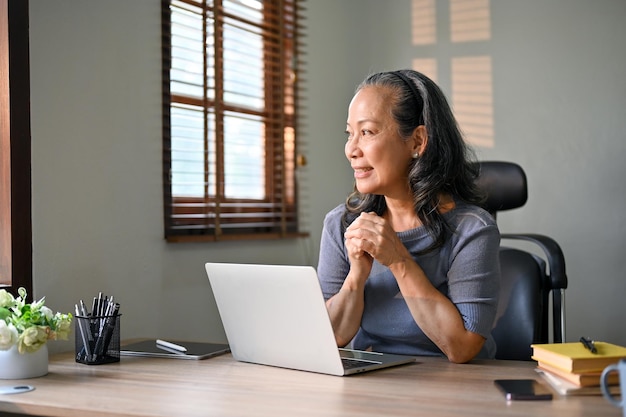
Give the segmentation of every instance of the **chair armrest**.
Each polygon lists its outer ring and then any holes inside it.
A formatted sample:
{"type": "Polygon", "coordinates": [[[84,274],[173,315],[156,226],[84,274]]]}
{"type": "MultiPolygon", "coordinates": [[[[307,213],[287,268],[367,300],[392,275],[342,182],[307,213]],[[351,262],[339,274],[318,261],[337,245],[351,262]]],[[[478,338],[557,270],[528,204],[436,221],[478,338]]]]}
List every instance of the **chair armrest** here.
{"type": "Polygon", "coordinates": [[[545,254],[550,271],[548,276],[549,280],[550,289],[552,293],[553,309],[553,343],[561,343],[565,341],[565,306],[564,291],[567,287],[568,283],[565,267],[565,259],[561,248],[555,240],[545,235],[533,234],[501,234],[502,239],[520,240],[532,242],[541,248],[545,254]]]}
{"type": "Polygon", "coordinates": [[[529,241],[538,245],[543,251],[546,257],[550,270],[550,285],[551,289],[567,289],[568,282],[565,267],[565,259],[561,248],[555,240],[545,235],[533,234],[502,234],[501,239],[508,239],[529,241]]]}

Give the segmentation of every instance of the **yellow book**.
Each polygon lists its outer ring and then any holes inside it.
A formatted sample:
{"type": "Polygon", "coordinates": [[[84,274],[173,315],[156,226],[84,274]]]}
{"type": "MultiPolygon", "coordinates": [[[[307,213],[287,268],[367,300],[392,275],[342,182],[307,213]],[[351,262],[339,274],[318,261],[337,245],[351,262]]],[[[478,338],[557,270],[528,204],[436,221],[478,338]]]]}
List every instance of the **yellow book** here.
{"type": "Polygon", "coordinates": [[[616,363],[621,359],[626,357],[626,347],[604,342],[594,342],[598,353],[593,353],[589,350],[580,342],[574,342],[570,343],[532,344],[533,352],[532,359],[560,369],[566,372],[575,373],[580,373],[601,372],[606,366],[616,363]]]}
{"type": "MultiPolygon", "coordinates": [[[[593,386],[581,387],[569,381],[559,377],[554,374],[542,370],[536,367],[536,371],[541,375],[551,388],[555,390],[559,395],[566,396],[585,396],[592,395],[601,396],[602,392],[600,386],[593,386]]],[[[612,385],[608,387],[610,392],[614,395],[620,395],[620,389],[619,385],[612,385]]]]}
{"type": "MultiPolygon", "coordinates": [[[[538,369],[549,372],[566,380],[571,382],[577,386],[581,387],[596,386],[600,385],[601,371],[595,372],[575,373],[563,371],[562,369],[555,367],[543,362],[538,362],[538,369]]],[[[619,384],[619,373],[613,372],[608,375],[607,381],[609,385],[614,385],[619,384]]]]}

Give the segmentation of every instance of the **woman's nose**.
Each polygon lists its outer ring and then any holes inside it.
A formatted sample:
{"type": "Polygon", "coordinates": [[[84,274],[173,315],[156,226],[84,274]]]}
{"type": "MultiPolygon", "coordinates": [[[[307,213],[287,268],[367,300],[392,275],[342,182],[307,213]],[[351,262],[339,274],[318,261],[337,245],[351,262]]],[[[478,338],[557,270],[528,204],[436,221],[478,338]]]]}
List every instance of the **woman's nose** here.
{"type": "Polygon", "coordinates": [[[347,159],[351,160],[352,159],[356,158],[360,152],[357,142],[354,138],[347,140],[345,147],[345,152],[347,159]]]}

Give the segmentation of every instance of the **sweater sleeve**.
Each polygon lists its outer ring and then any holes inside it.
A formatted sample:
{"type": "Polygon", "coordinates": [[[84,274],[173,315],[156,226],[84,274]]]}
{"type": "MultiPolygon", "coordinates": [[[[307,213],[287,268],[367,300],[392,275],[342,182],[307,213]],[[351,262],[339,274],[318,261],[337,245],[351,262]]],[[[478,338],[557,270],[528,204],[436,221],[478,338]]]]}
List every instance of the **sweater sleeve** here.
{"type": "Polygon", "coordinates": [[[499,254],[500,234],[496,224],[492,221],[491,217],[479,216],[474,213],[459,223],[452,239],[456,241],[453,246],[450,267],[448,274],[448,296],[457,307],[464,321],[466,329],[479,334],[487,338],[491,332],[497,310],[500,276],[499,254]]]}
{"type": "Polygon", "coordinates": [[[325,216],[320,243],[320,251],[317,271],[324,297],[327,300],[337,293],[340,289],[349,271],[349,261],[346,253],[343,234],[343,229],[341,225],[341,219],[344,209],[342,204],[331,211],[325,216]]]}

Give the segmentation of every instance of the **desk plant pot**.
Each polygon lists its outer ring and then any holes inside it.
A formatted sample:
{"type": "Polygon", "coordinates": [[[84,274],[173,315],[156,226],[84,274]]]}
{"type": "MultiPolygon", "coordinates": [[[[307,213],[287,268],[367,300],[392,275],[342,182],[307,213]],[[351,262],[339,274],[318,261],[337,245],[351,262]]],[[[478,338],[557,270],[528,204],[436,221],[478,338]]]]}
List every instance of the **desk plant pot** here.
{"type": "Polygon", "coordinates": [[[16,345],[7,350],[0,350],[0,379],[22,379],[33,378],[43,376],[48,373],[48,349],[46,344],[36,351],[31,353],[27,352],[20,354],[16,345]]]}

